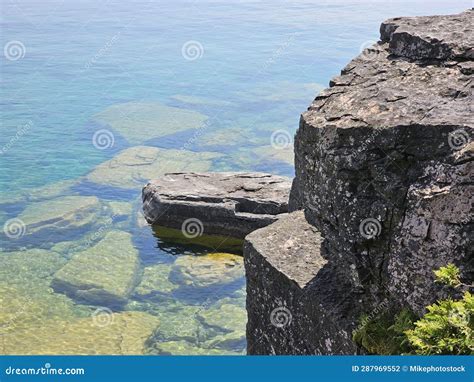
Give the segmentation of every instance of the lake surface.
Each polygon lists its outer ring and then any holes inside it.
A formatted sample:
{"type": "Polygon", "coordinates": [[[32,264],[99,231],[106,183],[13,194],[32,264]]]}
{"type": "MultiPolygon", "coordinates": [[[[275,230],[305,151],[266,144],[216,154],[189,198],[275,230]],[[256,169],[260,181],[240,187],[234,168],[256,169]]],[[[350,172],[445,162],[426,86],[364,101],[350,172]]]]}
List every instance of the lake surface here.
{"type": "Polygon", "coordinates": [[[293,176],[292,141],[301,112],[353,56],[377,40],[380,21],[395,16],[457,13],[472,6],[469,1],[77,1],[3,1],[2,6],[1,114],[0,155],[0,288],[0,352],[10,354],[236,354],[245,353],[245,283],[242,259],[235,247],[226,248],[203,237],[197,245],[164,230],[152,230],[141,215],[140,192],[147,180],[171,171],[261,171],[293,176]]]}

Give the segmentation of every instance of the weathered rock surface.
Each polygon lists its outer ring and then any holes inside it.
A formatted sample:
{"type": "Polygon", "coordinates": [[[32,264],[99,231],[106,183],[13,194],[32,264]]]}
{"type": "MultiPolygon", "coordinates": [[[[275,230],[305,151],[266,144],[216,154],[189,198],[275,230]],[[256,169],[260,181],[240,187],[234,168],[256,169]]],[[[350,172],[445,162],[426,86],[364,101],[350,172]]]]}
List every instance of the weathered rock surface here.
{"type": "Polygon", "coordinates": [[[125,232],[117,231],[112,231],[96,245],[74,255],[68,263],[55,274],[51,284],[56,292],[64,293],[80,301],[98,305],[114,307],[124,304],[137,282],[139,267],[139,261],[138,252],[134,247],[131,240],[131,235],[125,232]]]}
{"type": "Polygon", "coordinates": [[[147,184],[143,190],[143,206],[145,217],[149,223],[186,229],[183,225],[187,219],[198,219],[196,228],[198,234],[211,234],[228,235],[242,238],[251,231],[265,226],[272,223],[288,211],[288,198],[291,182],[288,178],[260,173],[240,173],[224,172],[222,173],[169,173],[164,176],[147,184]]]}
{"type": "Polygon", "coordinates": [[[247,277],[247,309],[248,313],[247,336],[248,354],[339,354],[356,353],[356,348],[351,340],[351,331],[354,325],[348,318],[349,313],[360,308],[350,306],[357,298],[358,291],[350,288],[350,283],[339,274],[337,262],[330,258],[327,246],[318,230],[306,222],[303,211],[296,211],[268,227],[255,231],[247,236],[244,246],[245,263],[247,277]]]}
{"type": "Polygon", "coordinates": [[[330,88],[322,91],[303,115],[295,139],[295,160],[296,174],[290,198],[290,210],[304,209],[306,220],[324,239],[320,254],[327,263],[323,268],[306,265],[307,286],[299,281],[298,264],[287,265],[289,255],[300,259],[293,247],[288,251],[272,247],[264,238],[275,224],[248,236],[244,251],[247,276],[250,285],[248,291],[249,324],[248,329],[249,353],[266,354],[351,353],[357,350],[350,333],[363,313],[369,314],[384,301],[390,301],[390,308],[407,307],[417,314],[423,314],[426,306],[447,295],[447,290],[434,282],[433,269],[452,263],[461,268],[461,277],[469,282],[474,276],[472,245],[473,152],[472,91],[472,10],[459,15],[392,19],[381,25],[381,41],[353,59],[330,84],[330,88]],[[293,314],[290,330],[280,331],[257,322],[257,316],[266,318],[277,302],[287,306],[293,314]],[[321,283],[323,279],[332,287],[311,288],[313,284],[321,283]],[[315,333],[299,343],[292,339],[300,339],[314,329],[315,333]],[[328,332],[323,329],[335,323],[337,328],[328,332]],[[339,294],[335,291],[341,284],[345,290],[339,294]],[[301,292],[290,280],[296,280],[301,292]]]}

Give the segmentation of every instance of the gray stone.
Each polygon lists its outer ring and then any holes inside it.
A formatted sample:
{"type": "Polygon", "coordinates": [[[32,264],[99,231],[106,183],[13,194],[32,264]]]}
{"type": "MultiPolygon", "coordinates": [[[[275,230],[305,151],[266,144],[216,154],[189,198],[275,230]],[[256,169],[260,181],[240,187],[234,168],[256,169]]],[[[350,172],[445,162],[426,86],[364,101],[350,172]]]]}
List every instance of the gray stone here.
{"type": "Polygon", "coordinates": [[[162,177],[147,184],[143,190],[143,207],[146,219],[150,223],[181,229],[186,219],[199,219],[197,230],[201,234],[217,234],[243,238],[249,232],[272,223],[288,211],[288,197],[291,185],[291,181],[287,178],[268,174],[256,173],[243,173],[223,172],[221,173],[169,173],[162,177]]]}
{"type": "Polygon", "coordinates": [[[347,317],[349,313],[358,308],[352,304],[357,295],[351,284],[338,275],[337,264],[329,256],[327,246],[318,230],[306,222],[303,211],[296,211],[269,226],[253,232],[246,237],[244,247],[245,263],[247,279],[247,309],[248,313],[247,336],[247,354],[340,354],[355,353],[356,349],[351,340],[351,332],[354,325],[347,317]]]}
{"type": "Polygon", "coordinates": [[[253,354],[348,354],[361,351],[352,341],[352,331],[362,316],[383,305],[389,311],[408,308],[418,315],[424,314],[427,306],[442,298],[456,297],[457,293],[434,282],[433,270],[452,262],[460,268],[462,280],[469,283],[474,279],[472,240],[473,159],[472,86],[473,68],[471,10],[459,15],[392,19],[382,24],[380,41],[350,62],[330,84],[330,88],[322,91],[301,118],[295,141],[295,176],[290,197],[289,210],[303,209],[307,223],[281,221],[247,236],[244,252],[247,280],[247,304],[249,319],[247,331],[248,351],[253,354]],[[286,330],[277,330],[265,320],[272,310],[283,306],[292,313],[292,321],[286,330]],[[311,226],[316,229],[312,247],[299,256],[291,241],[299,242],[302,228],[311,226]],[[306,256],[322,257],[314,263],[302,264],[306,256]],[[290,240],[285,251],[284,239],[290,240]],[[284,236],[294,226],[291,236],[284,236]]]}
{"type": "Polygon", "coordinates": [[[382,42],[389,42],[389,49],[394,55],[415,59],[441,59],[443,60],[455,58],[474,59],[474,52],[472,44],[474,40],[474,31],[472,27],[472,20],[474,13],[472,9],[456,15],[394,18],[383,22],[380,29],[381,37],[382,42]]]}

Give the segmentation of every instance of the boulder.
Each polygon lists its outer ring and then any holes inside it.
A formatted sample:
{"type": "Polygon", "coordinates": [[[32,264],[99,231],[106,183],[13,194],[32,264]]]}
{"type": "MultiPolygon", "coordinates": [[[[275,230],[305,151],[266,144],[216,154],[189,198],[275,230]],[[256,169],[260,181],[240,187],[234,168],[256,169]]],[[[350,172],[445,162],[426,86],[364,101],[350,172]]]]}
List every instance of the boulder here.
{"type": "Polygon", "coordinates": [[[288,198],[291,182],[288,178],[262,173],[243,173],[224,172],[220,173],[168,173],[164,176],[147,184],[144,188],[142,194],[144,214],[149,223],[182,229],[185,235],[197,237],[203,234],[217,234],[243,238],[248,233],[272,223],[288,211],[288,198]]]}
{"type": "Polygon", "coordinates": [[[74,255],[66,265],[55,274],[51,285],[56,292],[63,293],[80,301],[96,305],[112,307],[120,306],[126,303],[128,297],[137,283],[139,274],[139,255],[132,243],[132,238],[130,234],[119,231],[111,231],[96,245],[74,255]]]}

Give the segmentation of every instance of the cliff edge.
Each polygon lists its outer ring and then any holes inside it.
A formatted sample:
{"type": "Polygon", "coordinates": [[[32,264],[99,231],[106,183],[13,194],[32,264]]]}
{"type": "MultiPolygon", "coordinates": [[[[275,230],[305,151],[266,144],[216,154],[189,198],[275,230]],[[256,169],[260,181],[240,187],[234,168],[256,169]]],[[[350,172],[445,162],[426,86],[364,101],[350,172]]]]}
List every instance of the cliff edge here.
{"type": "Polygon", "coordinates": [[[247,334],[249,354],[349,354],[365,352],[352,341],[352,333],[360,324],[361,317],[382,310],[396,312],[405,307],[417,315],[423,315],[426,306],[442,298],[457,295],[453,290],[435,283],[433,270],[452,262],[458,266],[464,279],[474,280],[473,232],[472,215],[474,145],[473,141],[472,96],[474,63],[472,9],[457,15],[399,18],[390,19],[381,24],[381,41],[364,51],[344,68],[339,76],[331,80],[329,88],[321,92],[302,116],[295,140],[295,175],[289,205],[293,213],[269,226],[253,232],[246,239],[244,250],[247,279],[247,308],[249,316],[247,334]]]}

